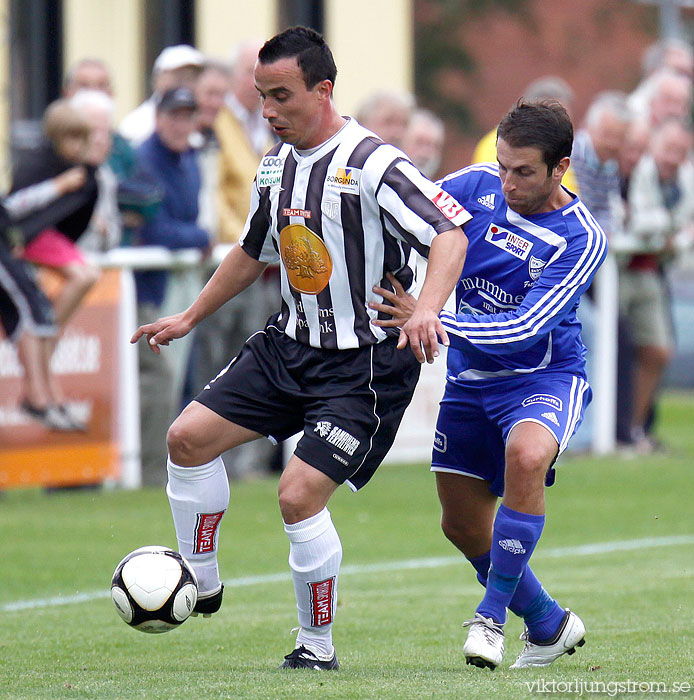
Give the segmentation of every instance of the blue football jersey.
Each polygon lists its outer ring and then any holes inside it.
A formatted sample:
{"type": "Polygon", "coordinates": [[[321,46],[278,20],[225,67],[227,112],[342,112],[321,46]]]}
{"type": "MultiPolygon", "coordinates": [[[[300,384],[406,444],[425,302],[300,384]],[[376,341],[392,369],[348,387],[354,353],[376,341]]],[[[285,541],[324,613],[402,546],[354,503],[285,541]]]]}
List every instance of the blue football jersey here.
{"type": "Polygon", "coordinates": [[[523,217],[508,207],[503,197],[497,164],[483,163],[470,166],[444,178],[439,184],[473,215],[465,229],[469,242],[464,268],[456,289],[456,312],[442,311],[441,320],[449,335],[448,364],[448,381],[465,384],[545,370],[558,370],[584,377],[585,353],[576,312],[581,294],[588,288],[607,251],[607,237],[578,196],[559,210],[523,217]]]}

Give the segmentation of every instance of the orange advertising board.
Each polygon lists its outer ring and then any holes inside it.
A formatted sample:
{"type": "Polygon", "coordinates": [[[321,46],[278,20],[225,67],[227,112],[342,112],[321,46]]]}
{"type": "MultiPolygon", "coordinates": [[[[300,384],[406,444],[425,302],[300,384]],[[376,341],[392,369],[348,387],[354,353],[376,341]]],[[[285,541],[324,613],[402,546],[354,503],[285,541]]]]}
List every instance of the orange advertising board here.
{"type": "MultiPolygon", "coordinates": [[[[88,424],[85,432],[62,432],[48,429],[20,409],[23,370],[12,345],[5,338],[0,343],[0,489],[23,486],[54,486],[98,483],[117,477],[119,468],[118,433],[118,335],[120,283],[118,270],[105,270],[62,334],[52,359],[52,370],[72,411],[88,424]]],[[[51,292],[59,282],[47,277],[45,287],[51,292]]]]}

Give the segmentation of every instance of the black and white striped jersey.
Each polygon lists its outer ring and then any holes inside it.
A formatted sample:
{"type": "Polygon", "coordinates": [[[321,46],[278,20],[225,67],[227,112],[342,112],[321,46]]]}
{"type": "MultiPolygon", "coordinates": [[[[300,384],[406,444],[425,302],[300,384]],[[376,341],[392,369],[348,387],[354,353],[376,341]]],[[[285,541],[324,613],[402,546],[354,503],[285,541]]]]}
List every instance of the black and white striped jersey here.
{"type": "Polygon", "coordinates": [[[414,285],[414,251],[426,257],[435,235],[466,223],[471,217],[455,199],[420,174],[403,153],[351,119],[330,140],[308,152],[299,152],[289,144],[278,144],[261,160],[252,191],[250,211],[240,243],[247,254],[263,262],[281,262],[282,309],[277,323],[289,337],[311,346],[326,349],[355,348],[381,342],[388,332],[371,324],[377,313],[368,308],[368,302],[376,298],[372,291],[374,285],[390,288],[385,273],[392,272],[408,290],[414,285]]]}

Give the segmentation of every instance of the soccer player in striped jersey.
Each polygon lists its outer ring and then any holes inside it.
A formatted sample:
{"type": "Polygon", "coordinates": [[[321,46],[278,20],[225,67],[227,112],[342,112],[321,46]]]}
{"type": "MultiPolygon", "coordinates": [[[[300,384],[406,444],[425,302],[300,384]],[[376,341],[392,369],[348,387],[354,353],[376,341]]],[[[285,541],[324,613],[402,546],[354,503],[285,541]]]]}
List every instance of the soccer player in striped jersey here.
{"type": "Polygon", "coordinates": [[[201,595],[195,611],[206,615],[220,609],[223,590],[217,566],[218,527],[229,502],[229,486],[220,453],[262,435],[281,441],[299,432],[303,434],[279,482],[279,504],[290,546],[290,561],[300,625],[294,650],[286,656],[282,667],[327,670],[339,667],[331,639],[342,547],[326,504],[342,482],[357,490],[368,482],[390,447],[417,380],[421,361],[432,361],[447,338],[438,314],[460,275],[468,241],[461,228],[471,217],[453,198],[421,175],[402,152],[336,111],[332,99],[336,70],[330,50],[317,32],[297,26],[270,39],[260,51],[254,77],[267,121],[281,142],[263,158],[256,175],[246,227],[239,245],[232,249],[194,303],[186,311],[138,328],[132,342],[145,335],[153,352],[184,334],[255,280],[269,262],[280,262],[282,307],[174,422],[168,433],[168,493],[181,553],[189,559],[198,577],[201,595]],[[412,250],[429,257],[429,265],[417,306],[401,332],[372,325],[378,314],[369,308],[374,285],[388,284],[388,272],[407,289],[413,284],[412,250]]]}
{"type": "MultiPolygon", "coordinates": [[[[563,107],[555,102],[519,103],[500,122],[497,139],[497,162],[473,165],[444,178],[439,184],[474,215],[465,232],[470,240],[464,269],[456,288],[456,310],[440,313],[449,338],[447,382],[434,437],[432,469],[436,474],[444,534],[468,557],[486,591],[473,619],[464,624],[470,628],[464,651],[468,663],[493,669],[502,662],[507,607],[526,621],[525,646],[512,668],[546,665],[583,644],[585,626],[576,614],[563,608],[546,592],[528,565],[545,523],[544,488],[555,480],[553,465],[580,423],[591,393],[584,371],[584,352],[575,308],[606,254],[606,236],[580,199],[560,184],[569,164],[574,129],[563,107]]],[[[396,285],[397,294],[378,288],[390,306],[393,319],[376,322],[386,328],[404,323],[414,302],[396,285]]],[[[388,313],[387,304],[374,303],[371,308],[388,313]]]]}

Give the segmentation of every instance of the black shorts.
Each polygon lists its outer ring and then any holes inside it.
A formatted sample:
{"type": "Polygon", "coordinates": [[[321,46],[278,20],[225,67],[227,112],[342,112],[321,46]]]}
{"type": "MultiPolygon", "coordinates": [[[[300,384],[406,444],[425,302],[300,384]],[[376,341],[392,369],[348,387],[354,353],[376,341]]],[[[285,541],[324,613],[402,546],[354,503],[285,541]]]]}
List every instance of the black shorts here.
{"type": "Polygon", "coordinates": [[[396,350],[397,339],[391,338],[372,346],[346,350],[322,350],[297,342],[269,323],[265,329],[250,337],[237,357],[197,395],[196,400],[226,419],[278,441],[304,431],[295,452],[298,457],[339,483],[346,483],[355,490],[367,483],[391,447],[404,412],[410,402],[419,376],[420,366],[409,348],[396,350]]]}
{"type": "Polygon", "coordinates": [[[4,242],[0,240],[0,321],[8,338],[14,342],[23,328],[31,330],[36,336],[52,336],[56,334],[52,306],[33,278],[32,270],[28,263],[14,257],[4,242]]]}

